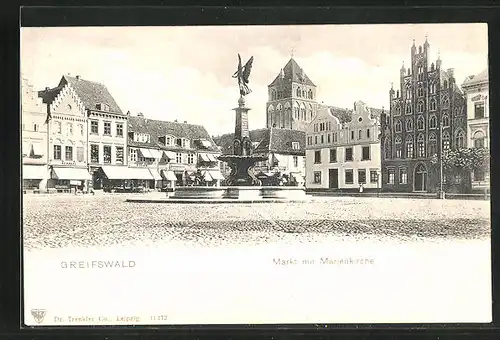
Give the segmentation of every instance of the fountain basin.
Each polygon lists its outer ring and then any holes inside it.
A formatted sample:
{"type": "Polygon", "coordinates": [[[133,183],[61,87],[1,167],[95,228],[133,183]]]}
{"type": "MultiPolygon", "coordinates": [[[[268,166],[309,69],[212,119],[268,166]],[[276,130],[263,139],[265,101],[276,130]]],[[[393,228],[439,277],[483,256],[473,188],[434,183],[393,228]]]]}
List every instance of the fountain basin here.
{"type": "Polygon", "coordinates": [[[169,199],[175,200],[190,199],[222,199],[243,200],[256,201],[265,199],[284,200],[303,200],[309,197],[306,193],[304,187],[278,186],[230,186],[228,187],[177,187],[172,195],[169,195],[169,199]]]}

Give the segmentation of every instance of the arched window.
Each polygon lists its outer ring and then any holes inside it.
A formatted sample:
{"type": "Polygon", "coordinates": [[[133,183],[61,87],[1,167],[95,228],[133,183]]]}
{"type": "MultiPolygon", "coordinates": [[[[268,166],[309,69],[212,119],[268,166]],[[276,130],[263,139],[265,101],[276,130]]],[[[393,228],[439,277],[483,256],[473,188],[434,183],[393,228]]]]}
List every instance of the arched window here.
{"type": "Polygon", "coordinates": [[[421,116],[419,116],[417,120],[417,129],[420,130],[424,130],[425,127],[424,122],[424,118],[421,116]]]}
{"type": "Polygon", "coordinates": [[[309,89],[308,93],[308,97],[309,99],[313,99],[313,93],[311,89],[309,89]]]}
{"type": "Polygon", "coordinates": [[[411,114],[412,112],[411,102],[407,102],[406,105],[406,114],[411,114]]]}
{"type": "Polygon", "coordinates": [[[268,112],[273,112],[274,111],[274,107],[271,103],[271,105],[269,105],[268,110],[268,112]]]}
{"type": "Polygon", "coordinates": [[[432,157],[436,155],[437,155],[437,141],[436,134],[433,132],[432,131],[429,135],[428,152],[428,157],[432,157]]]}
{"type": "Polygon", "coordinates": [[[450,147],[450,136],[448,132],[446,130],[443,134],[442,140],[442,144],[443,150],[448,150],[450,147]]]}
{"type": "Polygon", "coordinates": [[[431,129],[435,129],[437,126],[437,119],[435,115],[431,115],[429,119],[429,128],[431,129]]]}
{"type": "Polygon", "coordinates": [[[449,106],[449,101],[448,97],[444,97],[443,100],[442,104],[443,108],[448,108],[449,106]]]}
{"type": "Polygon", "coordinates": [[[400,120],[398,118],[395,122],[395,131],[397,132],[401,132],[402,130],[402,124],[400,120]]]}
{"type": "Polygon", "coordinates": [[[486,141],[485,134],[481,131],[476,131],[473,136],[474,147],[477,148],[482,148],[486,147],[485,139],[486,141]]]}
{"type": "Polygon", "coordinates": [[[283,107],[282,108],[282,104],[278,104],[276,110],[277,111],[282,111],[283,107]]]}
{"type": "Polygon", "coordinates": [[[301,116],[305,117],[304,118],[305,121],[306,119],[306,111],[305,107],[303,103],[301,103],[300,106],[300,110],[301,116]]]}
{"type": "Polygon", "coordinates": [[[422,113],[424,110],[424,105],[423,101],[419,101],[417,105],[417,112],[422,113]]]}
{"type": "Polygon", "coordinates": [[[444,114],[442,118],[442,121],[443,127],[449,127],[450,125],[450,120],[448,115],[446,114],[444,114]]]}
{"type": "Polygon", "coordinates": [[[299,97],[301,96],[301,92],[300,88],[297,88],[296,92],[296,96],[299,97]]]}
{"type": "Polygon", "coordinates": [[[436,86],[435,82],[434,82],[430,84],[429,89],[430,94],[435,94],[436,92],[436,86]]]}
{"type": "Polygon", "coordinates": [[[386,137],[385,139],[384,146],[384,154],[386,159],[390,159],[392,155],[391,148],[391,146],[390,139],[386,137]]]}
{"type": "Polygon", "coordinates": [[[437,104],[435,98],[432,98],[430,101],[430,106],[429,104],[430,111],[435,111],[437,108],[437,104]]]}
{"type": "Polygon", "coordinates": [[[418,157],[425,157],[425,141],[424,136],[423,134],[419,134],[417,139],[417,143],[418,157]]]}
{"type": "Polygon", "coordinates": [[[401,109],[399,104],[396,104],[395,107],[395,115],[400,115],[401,113],[401,109]]]}
{"type": "Polygon", "coordinates": [[[414,149],[412,137],[411,135],[408,135],[406,139],[406,158],[413,158],[414,154],[414,149]]]}
{"type": "Polygon", "coordinates": [[[406,131],[410,132],[413,131],[413,119],[410,118],[406,120],[406,131]]]}
{"type": "Polygon", "coordinates": [[[462,129],[458,129],[455,135],[455,144],[457,148],[464,148],[465,146],[465,134],[463,130],[462,129]]]}
{"type": "Polygon", "coordinates": [[[417,93],[418,97],[423,97],[424,95],[423,87],[422,84],[419,84],[418,86],[417,93]]]}
{"type": "Polygon", "coordinates": [[[401,158],[402,154],[402,140],[400,136],[397,136],[395,140],[396,156],[396,158],[401,158]]]}
{"type": "Polygon", "coordinates": [[[273,88],[273,90],[271,90],[271,98],[272,100],[276,100],[276,92],[273,88]]]}
{"type": "Polygon", "coordinates": [[[448,81],[446,80],[444,80],[443,85],[444,88],[447,88],[448,86],[448,81]]]}
{"type": "Polygon", "coordinates": [[[313,108],[311,104],[309,104],[308,107],[309,119],[312,120],[313,118],[313,108]]]}

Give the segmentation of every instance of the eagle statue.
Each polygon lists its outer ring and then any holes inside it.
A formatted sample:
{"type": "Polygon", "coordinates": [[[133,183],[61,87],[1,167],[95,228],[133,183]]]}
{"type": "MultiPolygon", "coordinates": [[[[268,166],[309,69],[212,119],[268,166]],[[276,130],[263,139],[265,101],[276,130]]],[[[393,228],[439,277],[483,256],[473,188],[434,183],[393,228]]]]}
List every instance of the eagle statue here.
{"type": "Polygon", "coordinates": [[[241,97],[245,96],[253,91],[248,87],[249,79],[250,74],[253,62],[253,56],[248,60],[244,66],[242,66],[242,63],[240,54],[238,54],[238,67],[237,71],[233,74],[232,78],[237,78],[238,80],[239,89],[241,97]]]}

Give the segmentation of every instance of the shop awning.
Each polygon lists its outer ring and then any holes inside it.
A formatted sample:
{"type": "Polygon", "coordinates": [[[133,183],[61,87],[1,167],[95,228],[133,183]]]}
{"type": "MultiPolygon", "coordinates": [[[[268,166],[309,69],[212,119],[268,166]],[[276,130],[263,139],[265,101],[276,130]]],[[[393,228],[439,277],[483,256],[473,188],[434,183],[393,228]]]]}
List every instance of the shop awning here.
{"type": "Polygon", "coordinates": [[[22,150],[23,156],[29,156],[31,153],[32,147],[31,149],[31,144],[28,142],[22,142],[22,150]]]}
{"type": "Polygon", "coordinates": [[[204,153],[200,153],[199,155],[202,160],[206,162],[210,162],[210,160],[208,156],[206,156],[208,155],[204,153]]]}
{"type": "Polygon", "coordinates": [[[104,166],[100,167],[108,179],[113,180],[122,180],[126,179],[131,180],[155,180],[148,168],[131,168],[123,166],[104,166]]]}
{"type": "Polygon", "coordinates": [[[22,170],[22,179],[26,179],[43,180],[47,173],[47,167],[45,166],[24,165],[23,165],[22,170]]]}
{"type": "Polygon", "coordinates": [[[172,171],[166,170],[162,170],[161,172],[163,176],[166,180],[172,181],[176,181],[177,179],[174,172],[172,171]]]}
{"type": "Polygon", "coordinates": [[[163,152],[159,150],[148,149],[150,150],[149,151],[153,157],[153,158],[157,159],[161,159],[163,154],[163,152]]]}
{"type": "Polygon", "coordinates": [[[43,154],[44,154],[42,145],[39,143],[32,143],[33,151],[34,156],[43,156],[43,154]]]}
{"type": "Polygon", "coordinates": [[[201,140],[200,143],[201,141],[202,146],[207,148],[211,147],[211,143],[209,141],[205,140],[201,140]]]}
{"type": "Polygon", "coordinates": [[[211,154],[207,154],[207,156],[211,162],[217,162],[217,157],[216,159],[215,155],[211,154]]]}
{"type": "Polygon", "coordinates": [[[291,176],[298,182],[303,182],[304,180],[304,176],[299,173],[290,173],[291,176]]]}
{"type": "Polygon", "coordinates": [[[224,177],[219,170],[209,170],[209,172],[211,176],[214,180],[224,180],[224,177]]]}
{"type": "Polygon", "coordinates": [[[166,157],[170,159],[171,160],[175,160],[176,158],[176,153],[172,151],[165,151],[163,152],[166,156],[166,157]]]}
{"type": "Polygon", "coordinates": [[[139,149],[138,149],[141,154],[143,158],[155,158],[152,154],[150,149],[141,148],[139,149]]]}
{"type": "Polygon", "coordinates": [[[70,168],[55,168],[55,166],[52,170],[52,174],[54,179],[63,180],[91,180],[91,176],[87,170],[88,169],[70,168]]]}
{"type": "Polygon", "coordinates": [[[205,180],[205,181],[209,182],[213,180],[213,179],[209,171],[205,171],[203,175],[203,176],[205,180]]]}
{"type": "Polygon", "coordinates": [[[155,181],[159,181],[163,179],[162,178],[159,172],[155,169],[149,169],[151,174],[153,177],[155,181]]]}

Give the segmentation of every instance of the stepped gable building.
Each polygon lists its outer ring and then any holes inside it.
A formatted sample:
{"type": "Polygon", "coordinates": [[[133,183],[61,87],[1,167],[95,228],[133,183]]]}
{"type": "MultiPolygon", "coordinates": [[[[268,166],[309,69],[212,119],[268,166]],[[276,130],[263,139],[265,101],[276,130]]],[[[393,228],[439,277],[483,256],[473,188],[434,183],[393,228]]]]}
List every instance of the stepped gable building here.
{"type": "Polygon", "coordinates": [[[306,188],[310,190],[340,190],[344,191],[357,190],[362,186],[364,190],[374,190],[380,188],[379,178],[380,174],[380,150],[378,110],[372,110],[363,101],[356,101],[353,111],[325,106],[321,107],[306,132],[307,143],[306,150],[306,188]]]}
{"type": "Polygon", "coordinates": [[[128,151],[130,168],[147,168],[153,174],[154,180],[148,180],[148,188],[163,187],[169,185],[187,185],[191,183],[195,174],[200,173],[208,185],[219,185],[223,178],[219,168],[219,162],[216,157],[220,155],[219,149],[211,137],[203,126],[192,124],[157,120],[146,118],[142,113],[137,116],[129,116],[128,151]]]}
{"type": "Polygon", "coordinates": [[[309,123],[313,118],[317,110],[316,91],[316,86],[292,57],[274,80],[268,87],[268,101],[266,105],[267,113],[266,128],[272,127],[305,131],[309,123]]]}
{"type": "Polygon", "coordinates": [[[22,129],[21,133],[22,141],[22,168],[23,190],[46,190],[49,175],[47,164],[48,160],[47,137],[47,126],[45,123],[47,116],[47,106],[42,100],[27,79],[22,78],[21,89],[21,111],[22,129]]]}
{"type": "MultiPolygon", "coordinates": [[[[467,106],[467,146],[470,148],[485,148],[489,149],[490,132],[489,127],[489,83],[488,68],[478,74],[467,77],[463,83],[462,88],[466,96],[467,106]]],[[[489,176],[489,172],[485,173],[476,171],[472,177],[472,190],[489,190],[490,185],[489,176]]]]}
{"type": "MultiPolygon", "coordinates": [[[[268,160],[257,163],[253,170],[256,172],[262,172],[267,174],[271,174],[278,171],[287,175],[294,176],[298,183],[303,183],[305,172],[305,132],[288,129],[266,128],[249,131],[252,142],[252,153],[255,154],[267,156],[268,160]]],[[[214,139],[219,146],[222,154],[232,154],[232,148],[233,134],[225,134],[214,139]]],[[[223,162],[222,167],[223,173],[229,173],[230,169],[225,167],[223,162]]]]}
{"type": "MultiPolygon", "coordinates": [[[[430,160],[435,156],[440,157],[440,142],[444,150],[466,146],[467,120],[464,95],[456,84],[453,69],[443,70],[440,57],[435,63],[430,61],[430,45],[426,38],[425,43],[417,48],[414,41],[411,50],[411,60],[410,67],[406,69],[404,63],[400,71],[400,88],[396,91],[391,87],[389,92],[390,104],[390,111],[381,118],[382,141],[381,145],[382,165],[382,183],[384,191],[415,192],[435,192],[439,187],[439,164],[435,164],[430,160]]],[[[467,180],[458,178],[448,184],[456,189],[463,187],[467,180]]]]}

